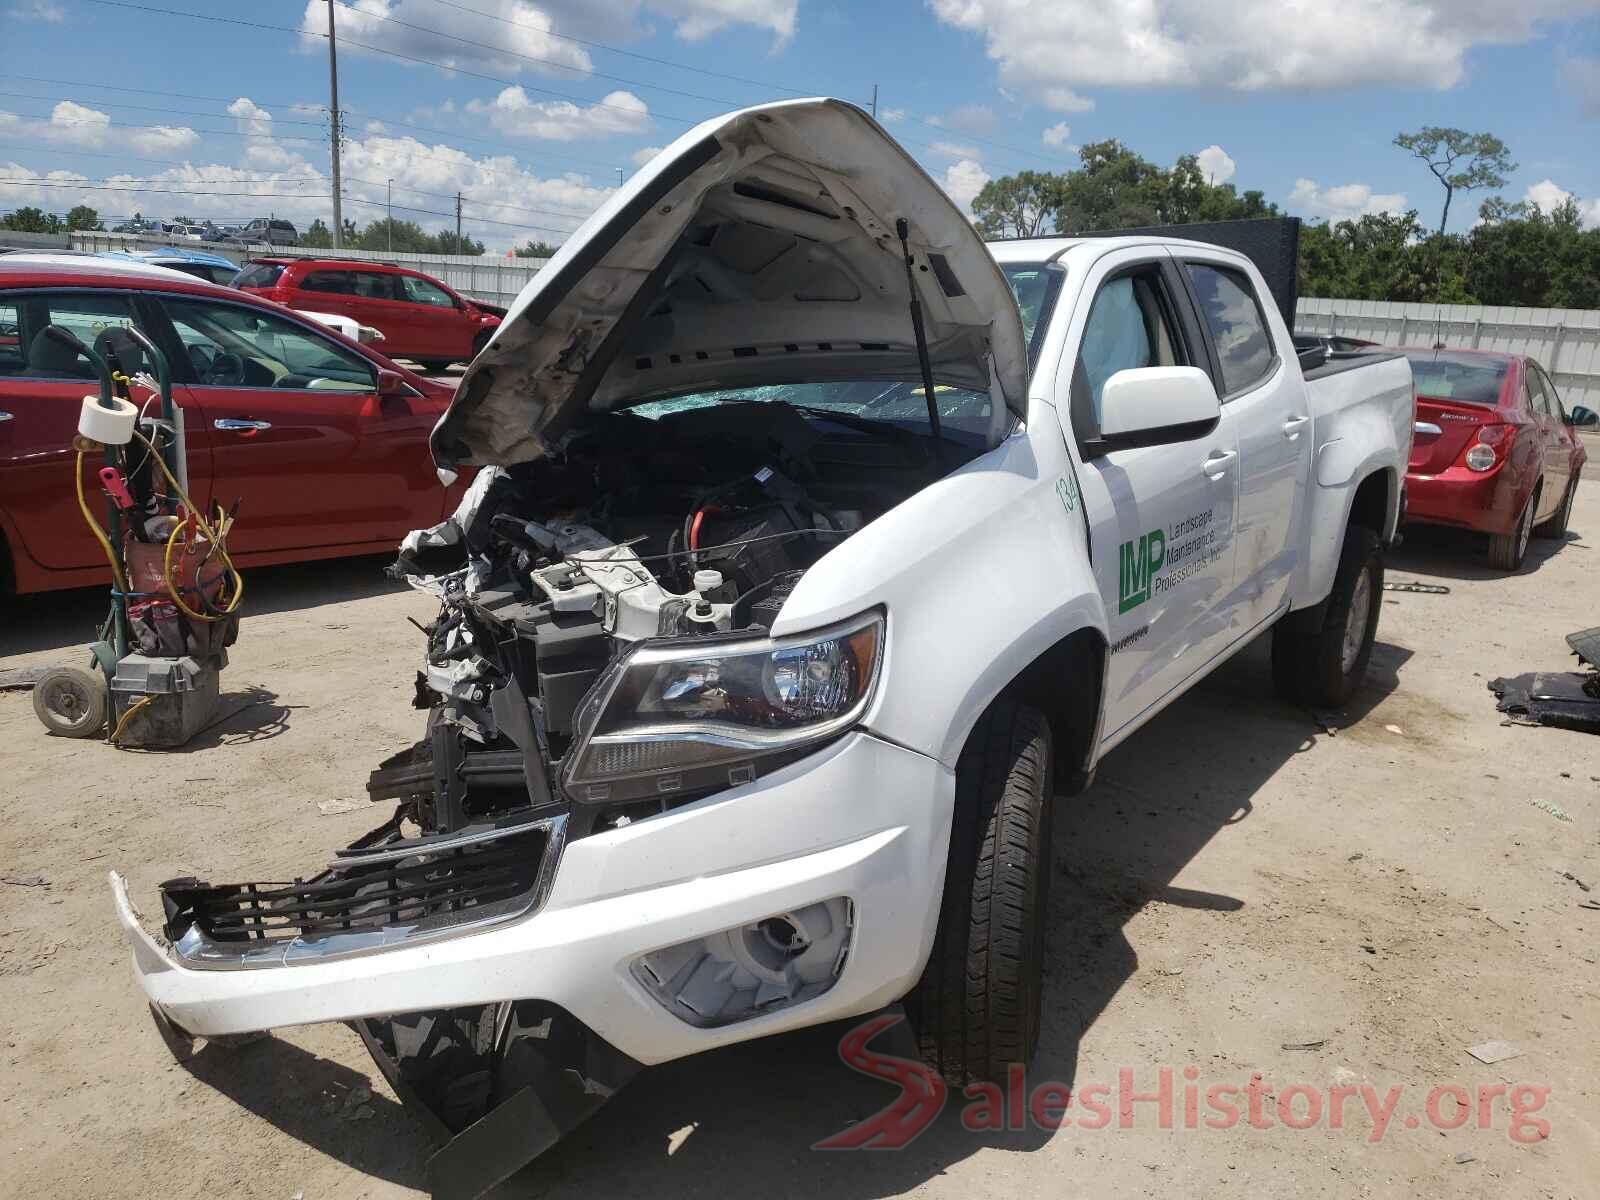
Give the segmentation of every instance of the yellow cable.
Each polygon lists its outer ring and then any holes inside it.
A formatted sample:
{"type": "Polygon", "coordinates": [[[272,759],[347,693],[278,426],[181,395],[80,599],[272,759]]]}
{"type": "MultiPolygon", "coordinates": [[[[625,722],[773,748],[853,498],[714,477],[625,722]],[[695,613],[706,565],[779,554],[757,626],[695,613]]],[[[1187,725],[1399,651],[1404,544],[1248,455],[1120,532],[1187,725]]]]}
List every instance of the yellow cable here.
{"type": "MultiPolygon", "coordinates": [[[[163,562],[164,580],[173,599],[181,611],[193,619],[206,622],[220,621],[236,610],[242,598],[244,583],[227,552],[223,539],[205,518],[168,467],[163,457],[143,433],[135,429],[133,434],[150,449],[152,458],[189,513],[200,530],[213,545],[220,560],[233,579],[233,593],[229,602],[219,615],[211,615],[195,611],[183,600],[180,588],[174,583],[172,571],[172,556],[179,532],[187,528],[187,521],[181,521],[174,528],[167,541],[163,562]]],[[[196,587],[201,583],[196,572],[196,587]]]]}
{"type": "Polygon", "coordinates": [[[126,581],[116,554],[105,532],[96,520],[87,505],[83,483],[82,470],[84,453],[81,449],[76,456],[75,482],[78,502],[83,516],[91,531],[107,556],[115,585],[120,592],[127,593],[126,581]]]}
{"type": "Polygon", "coordinates": [[[153,694],[145,696],[131,705],[117,722],[115,727],[110,736],[109,741],[114,745],[118,743],[130,719],[143,708],[159,697],[153,694]]]}

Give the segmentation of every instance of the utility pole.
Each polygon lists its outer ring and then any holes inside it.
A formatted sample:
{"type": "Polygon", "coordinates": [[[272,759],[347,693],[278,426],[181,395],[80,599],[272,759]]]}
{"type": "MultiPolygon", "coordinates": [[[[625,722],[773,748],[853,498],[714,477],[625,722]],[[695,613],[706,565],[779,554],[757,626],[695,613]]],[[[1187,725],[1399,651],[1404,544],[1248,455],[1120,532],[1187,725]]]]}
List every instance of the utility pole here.
{"type": "Polygon", "coordinates": [[[334,248],[341,248],[343,234],[341,189],[341,148],[340,115],[337,86],[337,66],[334,0],[328,0],[328,41],[330,76],[331,179],[332,185],[332,211],[333,219],[332,242],[334,248]]]}
{"type": "Polygon", "coordinates": [[[465,253],[462,247],[462,193],[458,191],[456,199],[456,235],[457,239],[456,248],[456,253],[461,254],[465,253]]]}
{"type": "Polygon", "coordinates": [[[876,121],[878,113],[878,84],[874,83],[873,88],[873,92],[871,108],[871,115],[876,121]]]}
{"type": "Polygon", "coordinates": [[[388,178],[386,185],[387,189],[386,196],[386,216],[387,250],[392,253],[393,220],[392,215],[392,178],[388,178]]]}

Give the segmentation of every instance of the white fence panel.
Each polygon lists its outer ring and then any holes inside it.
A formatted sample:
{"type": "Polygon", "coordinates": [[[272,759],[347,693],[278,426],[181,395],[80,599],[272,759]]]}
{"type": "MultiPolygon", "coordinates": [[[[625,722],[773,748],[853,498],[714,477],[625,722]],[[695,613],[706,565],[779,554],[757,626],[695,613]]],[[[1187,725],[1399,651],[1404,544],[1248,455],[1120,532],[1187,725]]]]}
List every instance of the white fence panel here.
{"type": "Polygon", "coordinates": [[[1472,305],[1442,305],[1300,297],[1297,310],[1297,332],[1305,334],[1333,334],[1366,339],[1394,346],[1469,348],[1530,354],[1550,373],[1567,408],[1580,404],[1600,411],[1600,311],[1472,305]]]}

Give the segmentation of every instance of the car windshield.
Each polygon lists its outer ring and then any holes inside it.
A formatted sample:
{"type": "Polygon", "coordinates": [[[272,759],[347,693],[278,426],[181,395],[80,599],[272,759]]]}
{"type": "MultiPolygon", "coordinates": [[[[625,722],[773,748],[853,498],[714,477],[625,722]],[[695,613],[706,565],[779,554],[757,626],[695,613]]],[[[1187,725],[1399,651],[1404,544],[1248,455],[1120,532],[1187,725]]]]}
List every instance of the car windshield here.
{"type": "Polygon", "coordinates": [[[1407,352],[1418,396],[1484,405],[1495,405],[1498,401],[1509,364],[1507,360],[1443,351],[1407,352]]]}
{"type": "MultiPolygon", "coordinates": [[[[926,433],[929,425],[926,401],[921,382],[879,379],[826,382],[801,382],[700,392],[634,406],[630,411],[653,420],[670,413],[719,404],[778,402],[856,420],[869,420],[926,433]]],[[[1065,273],[1044,263],[1001,265],[1021,310],[1024,333],[1032,361],[1041,331],[1041,322],[1047,318],[1065,273]]],[[[991,398],[988,392],[936,384],[935,391],[943,432],[957,440],[982,446],[990,428],[991,398]]]]}

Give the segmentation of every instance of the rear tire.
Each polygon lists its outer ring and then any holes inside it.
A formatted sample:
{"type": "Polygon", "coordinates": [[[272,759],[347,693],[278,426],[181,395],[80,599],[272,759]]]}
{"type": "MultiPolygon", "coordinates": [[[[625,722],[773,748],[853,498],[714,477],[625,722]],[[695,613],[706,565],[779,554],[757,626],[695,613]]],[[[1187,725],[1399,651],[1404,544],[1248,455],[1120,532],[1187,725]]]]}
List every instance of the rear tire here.
{"type": "Polygon", "coordinates": [[[484,350],[492,336],[492,331],[486,330],[479,332],[474,338],[472,346],[472,353],[474,358],[484,350]]]}
{"type": "Polygon", "coordinates": [[[1505,571],[1515,571],[1521,566],[1526,554],[1538,501],[1539,493],[1537,488],[1528,501],[1511,533],[1489,535],[1489,560],[1492,567],[1505,571]]]}
{"type": "Polygon", "coordinates": [[[1323,607],[1286,615],[1273,629],[1271,658],[1274,684],[1279,695],[1292,702],[1315,707],[1337,707],[1345,703],[1364,679],[1372,653],[1381,608],[1384,571],[1383,547],[1376,533],[1364,526],[1353,526],[1347,531],[1331,594],[1323,607]]]}
{"type": "Polygon", "coordinates": [[[1003,697],[981,716],[958,761],[955,806],[942,903],[932,953],[920,981],[905,1001],[924,1059],[954,1086],[977,1080],[1004,1081],[1009,1064],[1027,1064],[1037,1047],[1041,1021],[1044,947],[1051,865],[1053,745],[1048,721],[1038,709],[1003,697]]]}
{"type": "Polygon", "coordinates": [[[1574,477],[1567,488],[1562,503],[1555,513],[1542,524],[1533,528],[1533,534],[1542,538],[1561,539],[1566,536],[1574,501],[1578,479],[1574,477]]]}
{"type": "Polygon", "coordinates": [[[418,360],[426,373],[433,374],[441,374],[447,371],[450,365],[452,360],[434,360],[418,360]]]}

